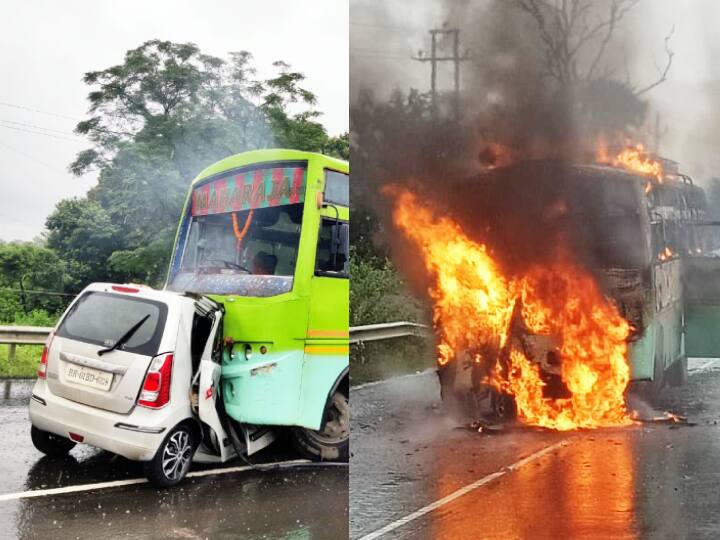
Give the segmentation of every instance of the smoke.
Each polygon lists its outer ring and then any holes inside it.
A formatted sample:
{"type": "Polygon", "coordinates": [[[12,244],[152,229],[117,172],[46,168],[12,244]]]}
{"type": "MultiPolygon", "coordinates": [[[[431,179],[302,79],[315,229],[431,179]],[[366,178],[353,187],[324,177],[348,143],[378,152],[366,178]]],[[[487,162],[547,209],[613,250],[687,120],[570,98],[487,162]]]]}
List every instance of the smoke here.
{"type": "MultiPolygon", "coordinates": [[[[461,53],[467,51],[472,60],[461,63],[463,126],[470,125],[476,148],[491,138],[536,157],[552,153],[573,154],[573,146],[595,144],[588,132],[604,130],[614,136],[619,124],[626,135],[681,163],[682,169],[702,181],[715,174],[717,159],[712,151],[718,131],[706,112],[712,110],[718,91],[718,70],[714,53],[718,48],[715,29],[708,21],[716,20],[720,7],[709,0],[701,0],[688,10],[667,1],[640,2],[618,22],[591,77],[601,82],[560,93],[547,75],[548,67],[543,51],[544,44],[534,20],[508,0],[397,2],[391,3],[365,0],[352,3],[351,56],[351,88],[353,107],[367,90],[377,99],[385,100],[394,89],[417,88],[425,92],[429,86],[430,63],[413,61],[410,56],[429,49],[429,29],[458,27],[461,32],[461,53]],[[672,33],[668,46],[675,56],[666,81],[647,93],[634,94],[659,78],[667,60],[663,39],[672,33]]],[[[601,32],[579,51],[575,65],[582,80],[587,75],[605,36],[601,32]]],[[[449,100],[452,87],[452,62],[442,62],[438,68],[438,85],[441,99],[449,100]]],[[[592,2],[590,23],[607,17],[610,1],[592,2]]],[[[450,54],[449,43],[439,42],[440,52],[450,54]]],[[[580,29],[573,39],[576,43],[582,34],[580,29]]]]}
{"type": "MultiPolygon", "coordinates": [[[[719,9],[705,0],[684,11],[667,2],[640,2],[617,23],[598,63],[595,57],[604,40],[600,33],[577,56],[578,83],[564,86],[553,75],[535,19],[517,8],[517,3],[503,0],[390,3],[366,0],[352,3],[352,20],[362,22],[351,30],[351,50],[390,50],[386,58],[352,57],[351,123],[353,134],[353,163],[355,179],[353,204],[380,209],[374,217],[387,221],[390,209],[379,188],[390,182],[409,183],[434,201],[439,211],[448,211],[479,236],[514,248],[506,250],[509,266],[524,255],[528,261],[543,259],[563,235],[581,259],[592,266],[608,255],[606,246],[589,252],[586,242],[599,236],[585,217],[570,218],[570,213],[548,217],[546,210],[569,204],[558,193],[566,171],[553,180],[546,169],[517,169],[500,189],[476,187],[478,175],[498,165],[521,160],[591,161],[600,134],[611,143],[631,139],[680,162],[681,171],[700,174],[699,183],[714,175],[720,160],[713,149],[720,131],[717,119],[707,120],[720,84],[712,54],[719,47],[713,29],[701,19],[719,9]],[[435,119],[406,95],[410,87],[428,91],[430,63],[410,60],[411,50],[429,49],[429,28],[460,28],[461,51],[472,58],[461,63],[461,118],[452,116],[452,62],[441,63],[438,69],[438,111],[435,119]],[[667,81],[645,93],[637,92],[659,78],[668,59],[663,40],[675,27],[667,47],[675,54],[667,81]],[[679,94],[696,97],[692,104],[678,98],[677,88],[686,89],[679,94]],[[387,101],[394,88],[405,92],[387,101]],[[482,188],[484,201],[477,199],[482,188]]],[[[387,222],[375,234],[374,241],[389,244],[395,258],[402,259],[404,272],[415,258],[410,249],[392,235],[387,222]]],[[[603,20],[610,2],[591,2],[590,21],[603,20]]],[[[633,240],[632,225],[619,220],[612,233],[633,240]]],[[[452,53],[448,39],[437,42],[440,56],[452,53]]],[[[620,244],[611,258],[633,248],[620,244]]],[[[424,269],[418,268],[409,272],[420,277],[424,269]]],[[[603,196],[587,192],[585,198],[603,196]]],[[[420,279],[420,290],[427,284],[420,279]]]]}

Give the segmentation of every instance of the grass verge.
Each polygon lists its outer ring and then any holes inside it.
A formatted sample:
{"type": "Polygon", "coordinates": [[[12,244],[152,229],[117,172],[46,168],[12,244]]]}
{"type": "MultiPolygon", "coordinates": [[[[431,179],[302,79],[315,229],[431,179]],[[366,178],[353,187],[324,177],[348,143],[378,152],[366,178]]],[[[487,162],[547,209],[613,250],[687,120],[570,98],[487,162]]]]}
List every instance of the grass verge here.
{"type": "Polygon", "coordinates": [[[435,367],[435,355],[432,340],[410,336],[396,339],[352,344],[350,356],[350,375],[351,385],[356,385],[425,370],[429,368],[435,367]]]}
{"type": "Polygon", "coordinates": [[[14,361],[9,361],[9,352],[10,346],[5,344],[0,344],[0,377],[24,378],[31,377],[35,378],[43,347],[42,345],[17,345],[14,361]]]}

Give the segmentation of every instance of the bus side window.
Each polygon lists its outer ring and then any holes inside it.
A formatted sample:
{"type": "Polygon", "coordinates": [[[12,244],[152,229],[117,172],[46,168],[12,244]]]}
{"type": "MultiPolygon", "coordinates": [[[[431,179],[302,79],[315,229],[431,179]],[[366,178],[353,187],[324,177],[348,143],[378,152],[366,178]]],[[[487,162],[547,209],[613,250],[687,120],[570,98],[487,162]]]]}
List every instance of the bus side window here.
{"type": "Polygon", "coordinates": [[[653,257],[658,258],[662,253],[664,249],[666,244],[664,226],[664,222],[656,222],[651,224],[652,249],[653,257]]]}
{"type": "Polygon", "coordinates": [[[325,171],[325,181],[324,200],[327,202],[336,204],[342,206],[349,206],[349,176],[350,175],[327,169],[325,171]]]}
{"type": "Polygon", "coordinates": [[[341,253],[333,254],[332,244],[334,234],[337,243],[337,236],[339,232],[338,227],[348,227],[347,222],[339,221],[323,218],[321,224],[318,240],[315,271],[316,275],[332,277],[349,278],[349,259],[345,254],[341,253]]]}

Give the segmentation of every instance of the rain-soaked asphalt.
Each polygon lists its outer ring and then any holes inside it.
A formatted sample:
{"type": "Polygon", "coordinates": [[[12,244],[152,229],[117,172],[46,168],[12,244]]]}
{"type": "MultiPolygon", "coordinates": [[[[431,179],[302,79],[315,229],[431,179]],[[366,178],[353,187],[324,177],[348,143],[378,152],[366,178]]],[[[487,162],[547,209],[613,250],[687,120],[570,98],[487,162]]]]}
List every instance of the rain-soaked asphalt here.
{"type": "Polygon", "coordinates": [[[411,376],[353,389],[350,484],[350,538],[452,539],[479,538],[515,539],[634,538],[720,538],[720,361],[691,361],[688,386],[668,391],[661,407],[686,416],[694,425],[643,424],[625,428],[596,430],[579,433],[558,433],[524,430],[489,435],[458,428],[454,422],[446,418],[439,407],[439,389],[434,373],[411,376]],[[471,485],[464,494],[456,490],[471,485]],[[451,501],[440,500],[455,493],[451,501]],[[385,534],[371,535],[385,528],[385,534]]]}
{"type": "MultiPolygon", "coordinates": [[[[348,538],[347,467],[317,467],[284,469],[264,472],[252,471],[217,474],[187,479],[182,485],[166,490],[159,490],[145,484],[19,499],[2,500],[3,495],[61,487],[143,477],[141,467],[136,463],[81,445],[72,450],[70,457],[59,461],[50,460],[34,449],[30,441],[27,408],[31,385],[24,381],[0,381],[0,539],[88,539],[99,540],[107,538],[156,539],[329,539],[348,538]]],[[[276,447],[252,457],[256,463],[299,458],[277,442],[276,447]]],[[[242,466],[242,462],[232,461],[219,467],[242,466]]],[[[197,466],[192,470],[209,468],[197,466]]]]}

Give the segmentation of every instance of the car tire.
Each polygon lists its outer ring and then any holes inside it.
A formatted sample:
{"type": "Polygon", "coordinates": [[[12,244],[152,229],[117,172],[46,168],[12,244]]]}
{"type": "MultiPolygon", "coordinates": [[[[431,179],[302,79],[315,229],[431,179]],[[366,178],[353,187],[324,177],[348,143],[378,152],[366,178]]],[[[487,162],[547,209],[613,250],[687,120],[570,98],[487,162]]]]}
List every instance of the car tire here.
{"type": "Polygon", "coordinates": [[[301,427],[295,427],[291,429],[291,433],[293,444],[300,454],[313,461],[327,461],[348,462],[349,456],[350,415],[349,399],[342,390],[336,390],[332,395],[325,413],[324,424],[321,430],[313,430],[301,427]]]}
{"type": "Polygon", "coordinates": [[[197,445],[197,438],[192,428],[184,423],[170,431],[161,444],[152,460],[146,462],[144,467],[146,476],[152,485],[162,488],[171,487],[181,482],[188,473],[197,445]]]}
{"type": "Polygon", "coordinates": [[[75,447],[76,443],[69,439],[40,429],[31,425],[31,439],[36,449],[50,457],[61,457],[66,455],[71,449],[75,447]]]}

